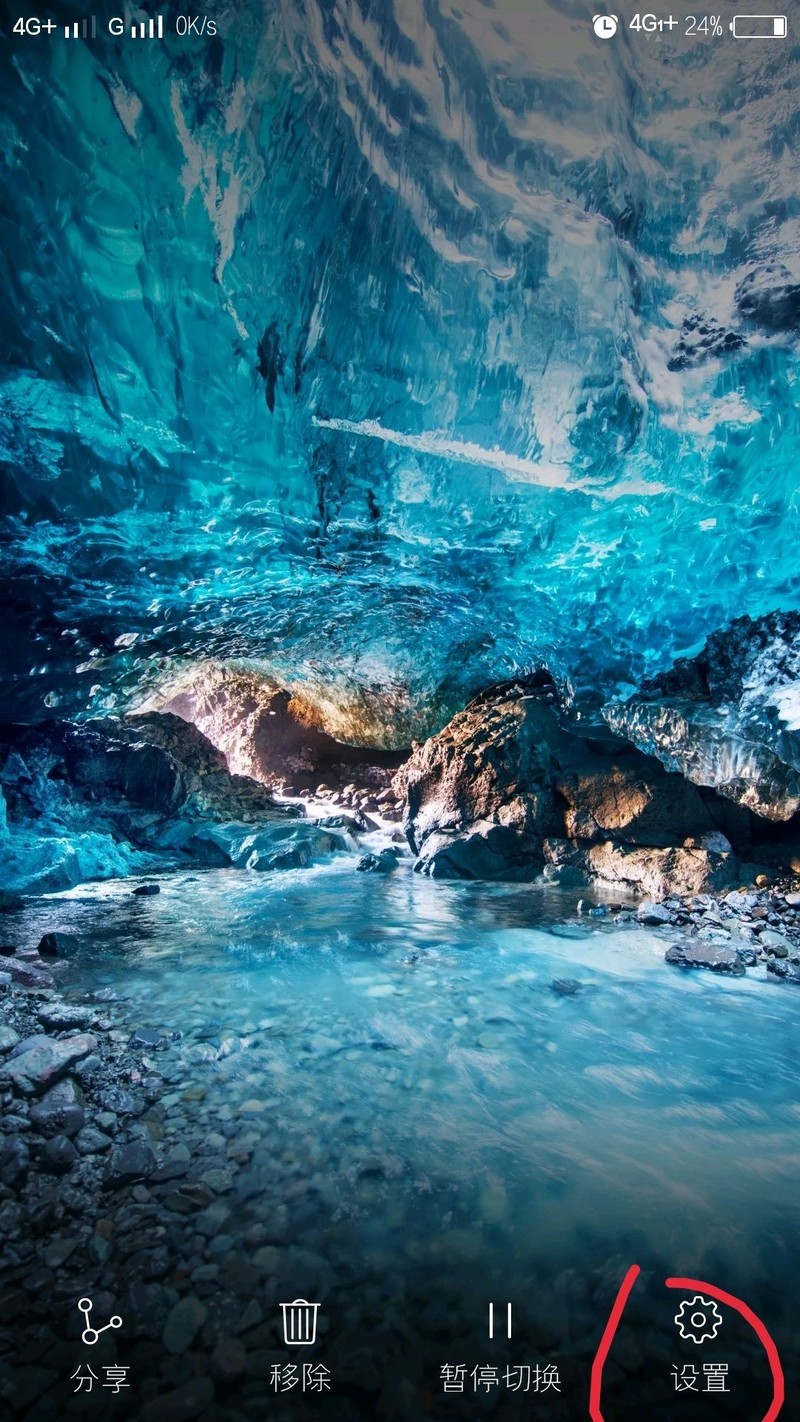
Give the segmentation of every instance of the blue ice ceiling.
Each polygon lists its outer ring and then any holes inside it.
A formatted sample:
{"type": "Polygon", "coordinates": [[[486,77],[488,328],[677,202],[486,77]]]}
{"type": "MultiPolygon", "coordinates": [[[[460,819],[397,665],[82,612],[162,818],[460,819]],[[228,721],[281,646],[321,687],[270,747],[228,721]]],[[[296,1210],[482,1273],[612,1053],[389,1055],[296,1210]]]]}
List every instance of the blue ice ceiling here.
{"type": "Polygon", "coordinates": [[[797,48],[715,39],[594,38],[587,7],[528,0],[267,3],[217,9],[218,38],[84,43],[7,39],[3,48],[0,513],[6,636],[1,654],[3,717],[124,709],[202,658],[243,660],[323,700],[372,706],[373,737],[399,743],[436,725],[481,686],[543,661],[577,694],[604,699],[664,666],[734,615],[797,607],[797,327],[800,322],[797,48]]]}

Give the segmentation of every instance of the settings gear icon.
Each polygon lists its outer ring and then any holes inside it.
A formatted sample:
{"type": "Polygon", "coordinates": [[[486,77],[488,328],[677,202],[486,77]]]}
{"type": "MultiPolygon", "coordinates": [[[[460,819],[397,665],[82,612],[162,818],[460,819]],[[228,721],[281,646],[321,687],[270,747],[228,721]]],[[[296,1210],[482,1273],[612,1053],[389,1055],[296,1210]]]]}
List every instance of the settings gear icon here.
{"type": "Polygon", "coordinates": [[[698,1345],[706,1341],[715,1339],[723,1321],[722,1315],[716,1303],[705,1299],[697,1294],[694,1298],[683,1301],[674,1320],[678,1328],[681,1338],[693,1342],[698,1345]]]}

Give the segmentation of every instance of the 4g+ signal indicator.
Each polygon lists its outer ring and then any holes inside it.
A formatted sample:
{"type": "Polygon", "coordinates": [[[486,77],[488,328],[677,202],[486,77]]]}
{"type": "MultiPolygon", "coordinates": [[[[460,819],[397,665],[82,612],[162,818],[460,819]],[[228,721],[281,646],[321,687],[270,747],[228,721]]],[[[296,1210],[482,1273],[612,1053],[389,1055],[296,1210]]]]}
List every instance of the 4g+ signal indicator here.
{"type": "Polygon", "coordinates": [[[629,23],[630,30],[651,34],[669,32],[681,27],[685,36],[703,35],[718,38],[724,34],[721,16],[711,15],[688,15],[678,18],[670,14],[664,18],[648,12],[635,14],[629,23]]]}

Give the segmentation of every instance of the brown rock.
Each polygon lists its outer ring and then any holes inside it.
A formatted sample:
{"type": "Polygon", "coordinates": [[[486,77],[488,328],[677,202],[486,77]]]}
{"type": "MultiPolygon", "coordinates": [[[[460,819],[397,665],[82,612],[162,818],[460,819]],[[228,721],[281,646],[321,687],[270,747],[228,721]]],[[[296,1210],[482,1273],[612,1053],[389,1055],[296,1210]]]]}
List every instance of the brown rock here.
{"type": "Polygon", "coordinates": [[[543,868],[542,839],[560,827],[553,782],[553,755],[563,738],[551,710],[536,696],[510,692],[493,701],[481,698],[462,711],[438,734],[416,748],[393,782],[395,792],[406,799],[405,829],[411,846],[420,856],[422,869],[436,876],[476,878],[532,878],[543,868]]]}
{"type": "Polygon", "coordinates": [[[564,818],[567,834],[571,839],[604,840],[611,838],[620,843],[667,848],[687,837],[699,838],[717,828],[711,810],[698,789],[679,775],[666,772],[658,762],[640,755],[620,755],[611,760],[599,757],[584,749],[579,766],[558,772],[555,785],[569,805],[564,818]]]}
{"type": "Polygon", "coordinates": [[[629,848],[607,841],[586,849],[586,869],[591,875],[608,883],[618,884],[659,901],[672,895],[688,895],[720,891],[733,885],[738,879],[738,863],[733,855],[701,849],[670,848],[629,848]]]}

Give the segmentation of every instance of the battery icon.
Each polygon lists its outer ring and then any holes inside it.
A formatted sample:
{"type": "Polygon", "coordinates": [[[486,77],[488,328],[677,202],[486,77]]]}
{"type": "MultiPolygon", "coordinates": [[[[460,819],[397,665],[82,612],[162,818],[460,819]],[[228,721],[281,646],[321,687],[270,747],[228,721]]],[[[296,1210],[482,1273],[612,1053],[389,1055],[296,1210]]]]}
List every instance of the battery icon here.
{"type": "Polygon", "coordinates": [[[735,15],[730,24],[730,29],[734,37],[738,39],[760,39],[783,38],[787,37],[787,17],[782,15],[735,15]]]}

